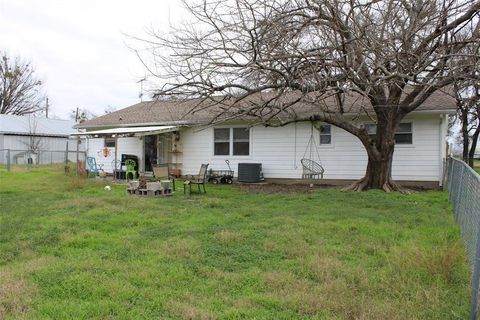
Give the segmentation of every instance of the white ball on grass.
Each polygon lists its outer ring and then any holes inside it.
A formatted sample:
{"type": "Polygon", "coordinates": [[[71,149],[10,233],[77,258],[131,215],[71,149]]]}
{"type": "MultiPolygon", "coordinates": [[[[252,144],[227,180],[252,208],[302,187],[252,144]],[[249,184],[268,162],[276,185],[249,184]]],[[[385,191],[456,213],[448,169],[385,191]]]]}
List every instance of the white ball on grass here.
{"type": "Polygon", "coordinates": [[[104,187],[104,190],[109,191],[111,191],[111,186],[108,186],[108,185],[104,187]]]}

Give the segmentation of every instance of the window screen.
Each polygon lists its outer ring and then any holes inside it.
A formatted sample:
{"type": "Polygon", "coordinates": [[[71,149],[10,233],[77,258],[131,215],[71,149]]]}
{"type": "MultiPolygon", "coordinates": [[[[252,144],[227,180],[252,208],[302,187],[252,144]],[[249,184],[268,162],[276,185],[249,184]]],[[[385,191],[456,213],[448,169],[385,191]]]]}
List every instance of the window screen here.
{"type": "Polygon", "coordinates": [[[249,129],[247,128],[233,128],[233,155],[249,155],[249,129]]]}
{"type": "Polygon", "coordinates": [[[104,147],[113,148],[115,147],[115,138],[105,138],[104,143],[104,147]]]}
{"type": "MultiPolygon", "coordinates": [[[[400,123],[395,134],[395,143],[398,144],[412,144],[413,140],[412,123],[400,123]]],[[[365,127],[367,130],[368,134],[374,138],[376,135],[376,128],[377,128],[376,124],[366,124],[365,127]]]]}
{"type": "Polygon", "coordinates": [[[214,131],[214,155],[229,155],[230,153],[230,129],[228,128],[215,128],[214,131]]]}
{"type": "Polygon", "coordinates": [[[321,125],[320,128],[320,145],[330,145],[332,141],[332,134],[331,125],[321,125]]]}

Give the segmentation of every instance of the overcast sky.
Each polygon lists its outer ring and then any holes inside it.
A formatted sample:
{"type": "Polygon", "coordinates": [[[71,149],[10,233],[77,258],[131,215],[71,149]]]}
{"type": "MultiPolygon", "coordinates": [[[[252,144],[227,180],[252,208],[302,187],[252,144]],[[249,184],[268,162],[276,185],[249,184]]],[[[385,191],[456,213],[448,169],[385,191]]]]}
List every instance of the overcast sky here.
{"type": "Polygon", "coordinates": [[[145,71],[135,55],[124,43],[129,40],[124,34],[140,36],[145,35],[147,29],[152,27],[161,32],[168,32],[170,23],[176,23],[182,14],[181,0],[138,0],[134,1],[112,0],[72,0],[68,1],[50,0],[0,0],[0,50],[5,50],[11,55],[18,55],[33,62],[38,75],[45,83],[44,88],[50,100],[53,114],[60,118],[67,118],[71,110],[77,107],[86,108],[97,114],[102,114],[109,105],[118,108],[123,108],[139,101],[140,85],[136,82],[145,76],[145,71]]]}

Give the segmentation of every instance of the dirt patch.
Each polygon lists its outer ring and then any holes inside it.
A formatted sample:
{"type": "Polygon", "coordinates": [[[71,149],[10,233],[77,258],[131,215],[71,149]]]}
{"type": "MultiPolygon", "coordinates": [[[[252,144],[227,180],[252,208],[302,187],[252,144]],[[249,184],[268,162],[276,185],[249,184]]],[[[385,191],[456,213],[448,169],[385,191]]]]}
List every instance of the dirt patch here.
{"type": "Polygon", "coordinates": [[[228,243],[229,242],[233,242],[237,241],[241,239],[241,234],[237,232],[233,231],[222,230],[222,231],[216,233],[215,236],[216,239],[222,242],[228,243]]]}
{"type": "Polygon", "coordinates": [[[213,312],[201,306],[202,302],[199,298],[188,295],[183,297],[182,296],[182,300],[172,300],[167,303],[167,307],[172,313],[176,314],[179,318],[187,320],[195,319],[202,320],[214,320],[218,318],[213,312]]]}
{"type": "MultiPolygon", "coordinates": [[[[271,194],[285,194],[306,193],[310,193],[320,189],[342,189],[349,185],[348,183],[340,184],[315,184],[311,185],[307,183],[287,183],[265,182],[259,183],[235,183],[234,186],[244,192],[250,193],[271,194]]],[[[429,191],[434,190],[439,190],[438,186],[434,188],[432,185],[417,183],[402,183],[402,185],[408,193],[429,191]]]]}
{"type": "Polygon", "coordinates": [[[199,241],[195,239],[184,238],[182,239],[176,238],[172,238],[162,242],[159,244],[160,252],[168,256],[178,258],[189,258],[197,250],[200,245],[199,241]]]}
{"type": "Polygon", "coordinates": [[[289,184],[269,183],[247,184],[240,183],[236,183],[234,186],[244,192],[251,193],[271,194],[282,193],[290,194],[299,193],[309,193],[319,189],[340,189],[340,186],[326,185],[315,185],[311,186],[308,184],[289,184]]]}

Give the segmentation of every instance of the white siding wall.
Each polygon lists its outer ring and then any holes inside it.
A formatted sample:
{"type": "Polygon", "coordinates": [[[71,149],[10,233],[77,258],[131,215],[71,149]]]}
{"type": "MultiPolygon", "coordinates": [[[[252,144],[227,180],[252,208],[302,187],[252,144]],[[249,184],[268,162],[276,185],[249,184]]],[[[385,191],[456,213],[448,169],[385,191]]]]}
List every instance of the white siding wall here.
{"type": "MultiPolygon", "coordinates": [[[[244,157],[213,156],[213,128],[199,129],[186,129],[181,132],[181,147],[183,151],[183,174],[197,174],[201,163],[209,163],[212,169],[224,169],[228,167],[223,160],[228,159],[236,174],[238,162],[255,162],[262,163],[265,178],[301,178],[302,171],[300,160],[303,156],[310,136],[310,123],[298,123],[279,128],[267,128],[258,126],[251,129],[251,156],[244,157]]],[[[413,145],[397,145],[394,153],[393,172],[393,179],[400,180],[439,181],[441,170],[441,142],[440,116],[436,115],[417,115],[413,118],[407,118],[404,122],[412,122],[413,132],[413,145]]],[[[325,170],[324,179],[357,179],[362,177],[366,169],[367,157],[365,150],[358,139],[340,128],[333,127],[332,140],[332,145],[319,147],[320,158],[325,170]]],[[[315,139],[318,145],[319,136],[318,131],[314,130],[315,139]]]]}
{"type": "MultiPolygon", "coordinates": [[[[88,140],[88,151],[87,153],[89,157],[95,157],[97,164],[103,164],[103,169],[107,172],[113,172],[113,162],[115,158],[115,148],[109,148],[110,155],[105,158],[103,154],[104,142],[104,138],[92,138],[88,140]]],[[[121,154],[131,154],[135,155],[139,157],[140,166],[140,170],[143,170],[143,141],[137,137],[125,137],[121,138],[118,138],[117,155],[117,159],[121,161],[121,154]]]]}

